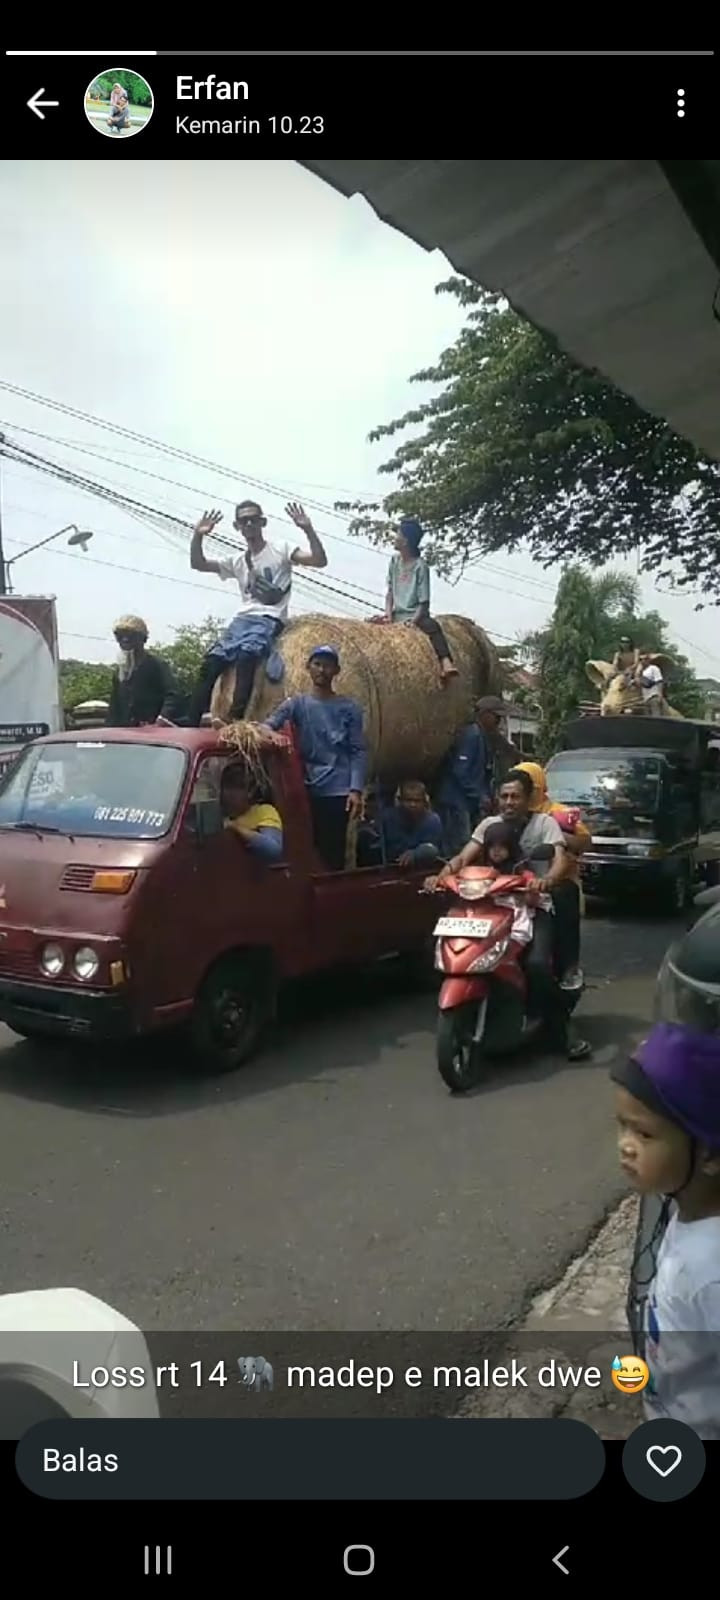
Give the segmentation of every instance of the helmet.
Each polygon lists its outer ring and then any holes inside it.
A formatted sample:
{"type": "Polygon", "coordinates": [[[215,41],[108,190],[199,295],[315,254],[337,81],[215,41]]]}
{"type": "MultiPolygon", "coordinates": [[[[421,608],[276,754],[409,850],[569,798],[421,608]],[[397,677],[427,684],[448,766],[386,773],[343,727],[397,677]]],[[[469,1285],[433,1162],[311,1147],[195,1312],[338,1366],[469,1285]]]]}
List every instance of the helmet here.
{"type": "Polygon", "coordinates": [[[705,1033],[720,1035],[720,902],[706,912],[692,929],[681,936],[668,950],[661,967],[657,983],[655,1013],[656,1021],[680,1025],[705,1033]]]}

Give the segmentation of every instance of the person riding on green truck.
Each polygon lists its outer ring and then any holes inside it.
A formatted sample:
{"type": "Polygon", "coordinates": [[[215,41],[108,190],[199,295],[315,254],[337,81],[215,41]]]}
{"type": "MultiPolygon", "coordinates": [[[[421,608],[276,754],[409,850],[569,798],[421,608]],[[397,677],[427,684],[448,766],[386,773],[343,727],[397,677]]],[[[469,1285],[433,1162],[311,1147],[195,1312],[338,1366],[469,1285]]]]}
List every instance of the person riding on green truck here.
{"type": "Polygon", "coordinates": [[[619,716],[602,718],[582,717],[567,725],[563,748],[546,767],[550,799],[578,809],[593,838],[581,861],[582,884],[588,894],[620,899],[646,891],[679,912],[685,908],[697,879],[711,885],[720,875],[720,778],[714,746],[718,726],[693,720],[619,716]]]}

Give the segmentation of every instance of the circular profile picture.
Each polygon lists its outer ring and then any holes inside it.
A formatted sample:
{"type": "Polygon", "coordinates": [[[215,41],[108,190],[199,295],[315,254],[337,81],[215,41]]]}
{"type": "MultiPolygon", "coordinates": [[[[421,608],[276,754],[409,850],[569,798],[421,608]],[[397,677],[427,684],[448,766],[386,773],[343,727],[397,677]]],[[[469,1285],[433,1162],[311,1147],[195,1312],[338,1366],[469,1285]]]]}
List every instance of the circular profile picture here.
{"type": "Polygon", "coordinates": [[[85,114],[94,129],[111,140],[127,139],[140,132],[149,122],[154,110],[154,98],[152,89],[146,79],[136,72],[123,68],[109,70],[95,77],[88,87],[85,96],[85,114]]]}

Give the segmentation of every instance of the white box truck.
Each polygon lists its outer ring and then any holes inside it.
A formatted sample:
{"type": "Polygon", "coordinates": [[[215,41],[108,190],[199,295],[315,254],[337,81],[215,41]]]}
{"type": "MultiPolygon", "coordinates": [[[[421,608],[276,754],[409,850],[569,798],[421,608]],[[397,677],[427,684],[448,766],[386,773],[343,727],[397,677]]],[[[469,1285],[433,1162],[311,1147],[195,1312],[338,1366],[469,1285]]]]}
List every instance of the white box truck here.
{"type": "Polygon", "coordinates": [[[0,595],[0,776],[6,771],[26,743],[45,734],[60,731],[63,723],[59,678],[59,655],[55,597],[0,595]]]}

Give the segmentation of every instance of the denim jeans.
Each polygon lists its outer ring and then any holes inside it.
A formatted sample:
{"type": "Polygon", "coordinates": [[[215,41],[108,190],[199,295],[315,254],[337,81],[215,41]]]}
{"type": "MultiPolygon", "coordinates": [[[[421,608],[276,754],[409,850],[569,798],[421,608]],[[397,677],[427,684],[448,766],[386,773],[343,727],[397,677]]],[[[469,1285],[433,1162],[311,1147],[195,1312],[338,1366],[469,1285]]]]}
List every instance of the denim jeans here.
{"type": "Polygon", "coordinates": [[[439,812],[442,820],[446,850],[449,858],[456,856],[470,840],[472,829],[470,813],[467,808],[452,806],[439,806],[439,812]]]}

